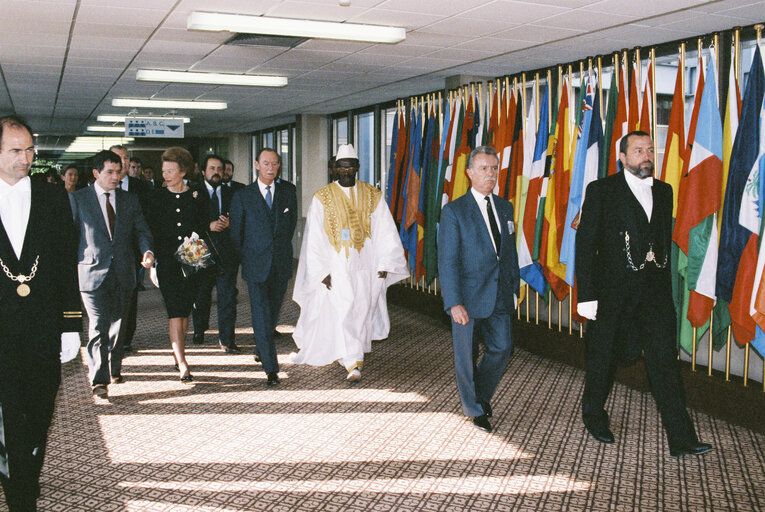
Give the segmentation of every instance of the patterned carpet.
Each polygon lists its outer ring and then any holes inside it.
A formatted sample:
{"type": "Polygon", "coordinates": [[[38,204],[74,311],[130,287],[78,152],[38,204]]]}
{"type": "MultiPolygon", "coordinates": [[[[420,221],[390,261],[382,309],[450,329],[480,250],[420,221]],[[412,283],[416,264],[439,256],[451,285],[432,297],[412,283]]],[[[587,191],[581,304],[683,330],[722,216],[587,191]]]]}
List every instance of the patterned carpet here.
{"type": "MultiPolygon", "coordinates": [[[[692,411],[701,439],[714,444],[716,450],[701,457],[670,458],[653,399],[648,394],[616,385],[610,404],[617,443],[607,447],[587,437],[578,414],[583,378],[582,371],[517,350],[494,398],[494,433],[481,432],[462,416],[453,375],[450,332],[439,321],[392,306],[390,339],[375,343],[359,385],[347,384],[340,365],[318,368],[291,365],[288,356],[295,348],[289,334],[277,338],[282,382],[276,389],[267,388],[261,367],[252,360],[246,287],[240,284],[237,341],[247,354],[229,356],[217,350],[216,334],[208,332],[206,344],[188,348],[194,379],[192,386],[180,383],[172,366],[164,310],[157,290],[140,293],[137,351],[126,358],[123,371],[126,383],[110,386],[108,401],[91,397],[83,359],[66,364],[42,482],[41,511],[479,511],[662,510],[765,510],[765,436],[692,411]]],[[[298,306],[286,300],[279,329],[289,333],[297,318],[298,306]]]]}

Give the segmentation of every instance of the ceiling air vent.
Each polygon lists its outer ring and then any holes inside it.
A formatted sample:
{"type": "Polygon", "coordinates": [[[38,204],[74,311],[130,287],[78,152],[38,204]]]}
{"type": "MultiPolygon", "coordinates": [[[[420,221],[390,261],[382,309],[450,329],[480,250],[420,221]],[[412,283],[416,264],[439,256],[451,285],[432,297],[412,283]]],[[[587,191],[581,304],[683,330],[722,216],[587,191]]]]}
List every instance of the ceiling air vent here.
{"type": "Polygon", "coordinates": [[[279,47],[292,48],[308,40],[309,38],[284,36],[266,35],[255,34],[237,33],[224,44],[239,46],[258,46],[279,47]]]}

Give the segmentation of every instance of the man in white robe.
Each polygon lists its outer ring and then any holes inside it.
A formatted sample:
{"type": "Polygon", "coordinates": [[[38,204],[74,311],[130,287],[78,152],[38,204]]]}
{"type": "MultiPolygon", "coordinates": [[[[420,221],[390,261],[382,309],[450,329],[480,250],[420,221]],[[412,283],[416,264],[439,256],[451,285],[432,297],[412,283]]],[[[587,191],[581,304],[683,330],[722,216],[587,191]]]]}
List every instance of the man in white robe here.
{"type": "Polygon", "coordinates": [[[337,151],[335,172],[338,179],[316,192],[308,212],[294,289],[293,298],[300,306],[301,311],[293,337],[300,351],[293,355],[293,363],[321,366],[337,361],[348,371],[347,380],[353,382],[360,380],[364,354],[371,351],[371,341],[387,338],[390,328],[386,299],[387,287],[409,276],[402,245],[393,219],[380,191],[369,184],[354,180],[360,163],[352,145],[342,145],[337,151]]]}

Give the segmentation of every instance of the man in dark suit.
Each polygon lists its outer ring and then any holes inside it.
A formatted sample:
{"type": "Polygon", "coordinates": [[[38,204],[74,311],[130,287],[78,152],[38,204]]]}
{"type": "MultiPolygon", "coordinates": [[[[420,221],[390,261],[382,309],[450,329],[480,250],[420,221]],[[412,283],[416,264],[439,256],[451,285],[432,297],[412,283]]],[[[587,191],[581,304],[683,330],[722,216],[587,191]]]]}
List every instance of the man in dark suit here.
{"type": "Polygon", "coordinates": [[[125,332],[122,322],[128,311],[136,280],[133,255],[136,243],[142,255],[142,265],[147,269],[154,263],[154,256],[151,250],[153,240],[136,195],[115,189],[120,180],[121,158],[111,151],[102,151],[95,155],[93,162],[94,185],[78,191],[69,196],[76,230],[79,234],[78,257],[78,272],[81,297],[89,318],[88,364],[90,382],[94,395],[106,397],[108,384],[121,382],[122,343],[125,332]]]}
{"type": "Polygon", "coordinates": [[[233,181],[234,165],[230,160],[224,160],[224,169],[222,183],[225,186],[230,188],[234,191],[240,190],[246,186],[245,184],[235,181],[233,181]]]}
{"type": "Polygon", "coordinates": [[[39,479],[45,453],[47,434],[61,377],[61,360],[71,359],[79,353],[79,337],[82,321],[77,284],[76,241],[69,202],[64,188],[37,181],[31,181],[28,175],[34,156],[33,132],[18,116],[0,117],[0,269],[0,424],[2,428],[0,439],[0,479],[10,511],[34,511],[40,494],[39,479]]]}
{"type": "Polygon", "coordinates": [[[256,358],[260,358],[270,387],[277,384],[279,370],[273,337],[274,329],[285,291],[293,270],[293,256],[292,241],[297,219],[297,206],[295,186],[287,181],[277,179],[281,163],[279,155],[272,149],[264,148],[260,152],[255,163],[258,174],[257,181],[234,194],[230,213],[231,237],[239,253],[242,267],[242,277],[247,282],[251,306],[252,322],[256,346],[255,351],[256,358]]]}
{"type": "MultiPolygon", "coordinates": [[[[128,175],[130,160],[127,149],[121,145],[116,145],[109,148],[109,150],[120,156],[122,166],[121,170],[120,181],[117,188],[121,189],[130,193],[137,194],[142,211],[146,216],[148,200],[151,190],[148,184],[144,180],[128,175]]],[[[124,320],[126,330],[123,345],[124,352],[128,352],[132,351],[132,343],[136,327],[137,301],[138,283],[142,288],[143,275],[141,272],[142,267],[140,263],[141,259],[141,254],[135,251],[135,267],[137,278],[136,280],[137,284],[130,301],[130,308],[124,320]],[[142,277],[139,282],[138,276],[142,277]]]]}
{"type": "Polygon", "coordinates": [[[204,343],[204,332],[208,330],[212,288],[216,286],[219,338],[219,345],[225,353],[238,353],[239,349],[235,342],[234,332],[236,319],[236,281],[239,264],[236,250],[230,237],[229,214],[234,191],[230,187],[221,186],[223,170],[223,159],[216,155],[208,155],[202,163],[204,182],[196,189],[210,197],[209,208],[209,241],[214,245],[218,273],[207,270],[201,278],[193,310],[194,344],[204,343]]]}
{"type": "Polygon", "coordinates": [[[471,181],[471,187],[466,194],[446,205],[442,211],[439,229],[438,264],[445,310],[451,316],[456,377],[464,414],[472,419],[477,428],[489,432],[492,428],[488,418],[492,416],[491,399],[513,351],[511,317],[519,292],[520,273],[514,238],[513,205],[492,193],[498,179],[499,161],[496,151],[487,145],[472,150],[467,163],[467,174],[471,181]],[[478,363],[477,329],[481,333],[486,350],[478,363]]]}
{"type": "Polygon", "coordinates": [[[609,444],[615,442],[604,407],[612,386],[617,361],[634,361],[643,351],[653,394],[659,408],[672,456],[709,452],[712,446],[698,441],[695,429],[685,408],[684,390],[677,359],[676,336],[676,315],[673,302],[670,269],[673,197],[670,185],[653,179],[654,161],[653,141],[646,132],[634,131],[624,136],[620,143],[620,160],[625,171],[591,183],[587,188],[576,238],[576,276],[578,288],[578,313],[588,319],[586,337],[587,366],[582,404],[583,421],[589,433],[598,441],[609,444]]]}

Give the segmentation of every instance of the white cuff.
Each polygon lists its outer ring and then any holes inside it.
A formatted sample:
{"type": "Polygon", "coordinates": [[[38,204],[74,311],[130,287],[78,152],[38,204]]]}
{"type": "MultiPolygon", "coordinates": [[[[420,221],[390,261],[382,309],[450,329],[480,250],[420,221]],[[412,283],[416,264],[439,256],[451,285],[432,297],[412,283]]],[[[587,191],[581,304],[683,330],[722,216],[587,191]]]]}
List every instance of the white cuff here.
{"type": "Polygon", "coordinates": [[[598,301],[597,300],[593,301],[589,301],[580,303],[577,304],[577,313],[581,316],[590,320],[596,320],[598,305],[598,301]]]}
{"type": "Polygon", "coordinates": [[[61,351],[60,356],[62,364],[74,359],[79,354],[80,348],[80,340],[79,333],[75,332],[66,332],[61,334],[61,351]]]}

